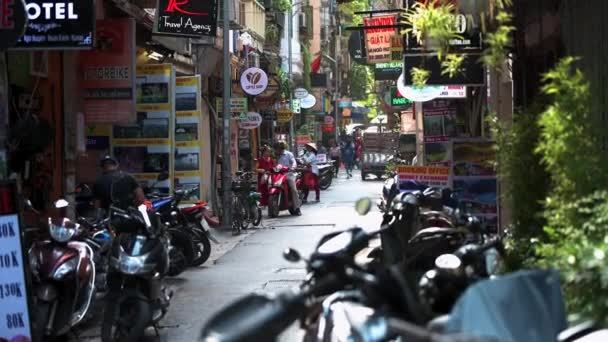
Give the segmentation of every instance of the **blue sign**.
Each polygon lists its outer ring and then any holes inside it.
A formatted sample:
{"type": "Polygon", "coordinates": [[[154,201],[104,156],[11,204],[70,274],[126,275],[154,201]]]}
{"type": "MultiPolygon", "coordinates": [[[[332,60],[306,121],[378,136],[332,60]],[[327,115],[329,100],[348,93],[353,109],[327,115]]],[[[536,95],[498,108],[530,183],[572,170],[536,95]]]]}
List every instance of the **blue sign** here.
{"type": "Polygon", "coordinates": [[[87,138],[86,147],[87,149],[96,150],[102,150],[109,149],[110,145],[109,136],[88,136],[87,138]]]}

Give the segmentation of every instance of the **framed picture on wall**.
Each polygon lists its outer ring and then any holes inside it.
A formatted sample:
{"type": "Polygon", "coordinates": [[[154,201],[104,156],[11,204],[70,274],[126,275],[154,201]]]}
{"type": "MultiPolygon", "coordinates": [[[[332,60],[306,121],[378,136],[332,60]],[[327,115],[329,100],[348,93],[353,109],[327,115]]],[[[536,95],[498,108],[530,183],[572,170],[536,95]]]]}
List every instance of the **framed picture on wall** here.
{"type": "Polygon", "coordinates": [[[48,77],[48,51],[32,51],[30,55],[30,75],[34,76],[43,77],[48,77]]]}

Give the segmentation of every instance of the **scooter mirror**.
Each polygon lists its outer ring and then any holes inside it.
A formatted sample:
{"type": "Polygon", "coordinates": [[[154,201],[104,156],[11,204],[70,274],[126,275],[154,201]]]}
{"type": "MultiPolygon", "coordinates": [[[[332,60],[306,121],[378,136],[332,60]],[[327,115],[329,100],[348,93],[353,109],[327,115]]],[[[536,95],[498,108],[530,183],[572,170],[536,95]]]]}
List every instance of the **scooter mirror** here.
{"type": "Polygon", "coordinates": [[[301,259],[299,252],[292,248],[288,248],[283,251],[283,256],[287,261],[294,262],[299,262],[301,259]]]}
{"type": "Polygon", "coordinates": [[[63,199],[58,199],[60,200],[55,201],[54,206],[58,209],[64,208],[69,206],[69,202],[67,200],[63,199]]]}
{"type": "Polygon", "coordinates": [[[360,199],[356,201],[355,205],[355,209],[358,214],[362,216],[367,215],[371,209],[372,202],[370,198],[365,197],[360,199]]]}

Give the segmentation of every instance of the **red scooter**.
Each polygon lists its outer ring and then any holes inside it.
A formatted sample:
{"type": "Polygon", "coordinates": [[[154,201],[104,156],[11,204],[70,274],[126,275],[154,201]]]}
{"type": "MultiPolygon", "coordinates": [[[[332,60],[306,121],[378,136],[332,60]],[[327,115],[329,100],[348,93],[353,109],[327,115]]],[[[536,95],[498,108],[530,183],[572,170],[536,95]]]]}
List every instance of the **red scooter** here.
{"type": "MultiPolygon", "coordinates": [[[[296,210],[293,206],[293,202],[292,195],[287,182],[287,174],[291,171],[287,167],[280,165],[276,165],[270,172],[268,207],[268,215],[272,218],[278,217],[280,211],[289,210],[290,215],[296,215],[296,210]]],[[[301,200],[302,194],[301,188],[302,186],[302,179],[300,174],[297,174],[296,179],[296,187],[298,190],[298,195],[301,200]]]]}

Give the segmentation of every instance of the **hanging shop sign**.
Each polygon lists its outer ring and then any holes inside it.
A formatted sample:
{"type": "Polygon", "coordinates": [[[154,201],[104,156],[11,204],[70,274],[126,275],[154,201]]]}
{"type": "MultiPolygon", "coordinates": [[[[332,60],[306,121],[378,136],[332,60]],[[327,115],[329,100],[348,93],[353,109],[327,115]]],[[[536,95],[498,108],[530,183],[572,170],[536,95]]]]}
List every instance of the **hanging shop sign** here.
{"type": "Polygon", "coordinates": [[[400,76],[403,71],[403,61],[401,60],[397,62],[378,63],[374,65],[374,75],[376,81],[392,81],[396,79],[400,76]]]}
{"type": "Polygon", "coordinates": [[[396,167],[396,171],[400,183],[402,182],[414,180],[419,182],[428,186],[443,187],[451,188],[452,179],[451,178],[451,171],[450,167],[440,166],[411,166],[401,165],[396,167]]]}
{"type": "MultiPolygon", "coordinates": [[[[383,62],[391,62],[391,38],[396,32],[396,28],[370,28],[364,30],[365,34],[367,57],[368,63],[373,64],[383,62]]],[[[377,16],[364,19],[364,26],[367,27],[396,25],[396,18],[393,14],[386,16],[377,16]]]]}
{"type": "Polygon", "coordinates": [[[247,112],[248,107],[247,102],[247,98],[232,98],[231,97],[230,102],[231,113],[242,113],[247,112]]]}
{"type": "Polygon", "coordinates": [[[333,116],[329,116],[329,115],[324,117],[324,123],[327,124],[333,124],[335,120],[333,116]]]}
{"type": "Polygon", "coordinates": [[[312,108],[315,105],[317,101],[315,96],[311,94],[308,94],[308,95],[300,100],[300,107],[306,109],[312,108]]]}
{"type": "Polygon", "coordinates": [[[277,111],[275,110],[269,109],[271,110],[265,110],[261,112],[262,117],[264,121],[276,121],[277,119],[277,111]]]}
{"type": "Polygon", "coordinates": [[[248,130],[250,129],[254,129],[260,126],[262,122],[262,117],[259,113],[253,112],[249,112],[240,117],[239,124],[239,128],[248,130]]]}
{"type": "Polygon", "coordinates": [[[344,97],[339,100],[338,108],[347,108],[352,106],[352,100],[353,99],[344,97]]]}
{"type": "Polygon", "coordinates": [[[244,92],[250,95],[258,95],[262,93],[267,88],[268,84],[268,76],[261,68],[252,67],[247,69],[241,74],[240,81],[241,86],[244,92]]]}
{"type": "Polygon", "coordinates": [[[395,62],[399,62],[402,60],[403,56],[403,37],[401,34],[397,33],[392,35],[391,36],[391,45],[390,49],[391,55],[391,61],[395,62]]]}
{"type": "Polygon", "coordinates": [[[218,0],[207,0],[203,1],[185,0],[180,1],[174,0],[158,0],[156,10],[154,30],[154,34],[194,37],[209,36],[215,36],[217,32],[217,24],[218,0]]]}
{"type": "Polygon", "coordinates": [[[302,88],[296,88],[294,91],[294,97],[297,99],[302,99],[309,95],[308,91],[306,89],[302,88]]]}
{"type": "Polygon", "coordinates": [[[14,47],[18,49],[90,49],[94,46],[95,18],[95,0],[68,2],[61,0],[27,0],[25,7],[28,19],[25,33],[14,47]]]}
{"type": "MultiPolygon", "coordinates": [[[[480,15],[469,14],[465,14],[461,13],[455,14],[457,26],[456,33],[463,39],[450,39],[449,43],[450,47],[453,51],[471,53],[480,53],[483,49],[483,45],[482,24],[480,15]]],[[[419,44],[415,37],[411,35],[406,35],[404,51],[405,54],[427,54],[432,50],[432,46],[419,44]]],[[[427,0],[405,0],[404,4],[406,9],[410,8],[417,2],[423,2],[427,0]]],[[[459,1],[450,1],[456,5],[459,1]]]]}
{"type": "Polygon", "coordinates": [[[88,124],[93,123],[132,123],[136,121],[135,106],[135,55],[133,51],[135,47],[135,20],[131,17],[121,19],[104,19],[97,22],[96,40],[98,41],[98,46],[95,50],[87,51],[81,51],[79,56],[80,68],[80,87],[84,101],[85,122],[88,124]]]}
{"type": "Polygon", "coordinates": [[[400,93],[398,88],[396,86],[392,86],[391,88],[390,86],[390,103],[392,107],[396,107],[407,106],[412,105],[413,101],[405,97],[400,93]]]}
{"type": "Polygon", "coordinates": [[[23,234],[18,212],[16,183],[1,182],[0,187],[0,265],[2,282],[0,292],[0,337],[1,341],[32,341],[32,336],[30,328],[30,319],[28,303],[29,293],[25,274],[29,264],[25,262],[24,257],[26,250],[22,238],[23,234]]]}
{"type": "Polygon", "coordinates": [[[278,93],[280,89],[280,83],[278,78],[274,76],[269,76],[268,79],[268,84],[266,90],[264,90],[261,94],[256,97],[256,100],[267,99],[274,99],[278,93]]]}
{"type": "Polygon", "coordinates": [[[279,109],[277,112],[277,122],[280,123],[286,123],[292,120],[293,116],[293,112],[291,110],[287,109],[279,109]]]}
{"type": "Polygon", "coordinates": [[[15,45],[24,34],[26,29],[26,25],[28,20],[26,13],[26,6],[24,0],[0,0],[0,52],[15,45]]]}
{"type": "Polygon", "coordinates": [[[363,32],[359,30],[354,30],[356,31],[352,31],[348,41],[348,47],[349,53],[355,62],[362,64],[367,64],[367,54],[365,41],[363,32]]]}
{"type": "Polygon", "coordinates": [[[325,122],[322,126],[322,132],[325,133],[333,133],[335,131],[334,124],[325,124],[325,122]]]}
{"type": "Polygon", "coordinates": [[[424,65],[424,69],[430,72],[426,85],[458,85],[479,86],[484,85],[485,79],[485,74],[483,65],[478,62],[478,58],[474,56],[469,56],[465,58],[462,65],[463,71],[452,77],[446,74],[442,74],[442,70],[441,63],[436,56],[404,56],[404,81],[407,86],[413,84],[411,76],[411,68],[424,65]]]}
{"type": "Polygon", "coordinates": [[[301,100],[299,99],[293,99],[292,102],[292,107],[291,105],[292,111],[296,114],[300,114],[301,112],[301,100]]]}
{"type": "Polygon", "coordinates": [[[414,102],[426,102],[431,100],[445,98],[443,99],[451,98],[455,99],[467,97],[467,87],[462,85],[454,85],[432,86],[417,87],[404,85],[403,80],[403,74],[397,79],[397,92],[402,96],[414,102]]]}

